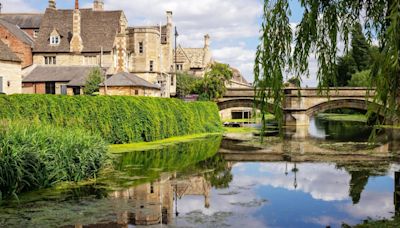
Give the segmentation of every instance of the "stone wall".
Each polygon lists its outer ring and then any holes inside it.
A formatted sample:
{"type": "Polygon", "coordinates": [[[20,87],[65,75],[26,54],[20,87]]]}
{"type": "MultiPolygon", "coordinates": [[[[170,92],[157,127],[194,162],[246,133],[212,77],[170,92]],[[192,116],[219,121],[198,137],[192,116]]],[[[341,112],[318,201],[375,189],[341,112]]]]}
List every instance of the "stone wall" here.
{"type": "Polygon", "coordinates": [[[22,79],[21,64],[16,62],[2,61],[0,59],[0,77],[2,88],[0,88],[0,92],[2,92],[8,94],[20,94],[22,91],[22,79]]]}
{"type": "MultiPolygon", "coordinates": [[[[48,53],[50,54],[42,53],[36,53],[33,57],[33,63],[39,65],[45,65],[45,56],[56,56],[56,65],[61,66],[75,66],[90,65],[86,63],[85,62],[85,56],[91,56],[96,55],[98,59],[98,63],[100,64],[100,53],[92,53],[88,54],[84,53],[80,54],[58,53],[48,53]]],[[[114,72],[113,61],[113,57],[112,53],[103,53],[103,57],[102,63],[103,61],[103,67],[111,68],[114,72]]]]}

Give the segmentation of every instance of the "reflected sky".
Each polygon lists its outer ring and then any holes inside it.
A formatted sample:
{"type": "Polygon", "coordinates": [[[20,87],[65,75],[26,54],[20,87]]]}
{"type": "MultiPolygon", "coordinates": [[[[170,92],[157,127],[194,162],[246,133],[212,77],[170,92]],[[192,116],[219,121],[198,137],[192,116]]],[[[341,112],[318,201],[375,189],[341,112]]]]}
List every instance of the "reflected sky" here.
{"type": "Polygon", "coordinates": [[[208,209],[204,207],[204,198],[196,196],[185,196],[177,202],[180,215],[175,221],[177,226],[198,226],[202,227],[230,225],[236,227],[244,226],[251,227],[319,227],[323,226],[340,227],[342,223],[357,224],[368,218],[392,218],[394,210],[393,197],[394,183],[392,171],[398,171],[399,165],[391,165],[386,176],[369,177],[368,182],[362,191],[359,203],[354,205],[352,199],[349,194],[350,190],[350,182],[352,178],[345,168],[337,168],[336,164],[320,163],[308,163],[296,164],[297,171],[295,175],[294,163],[236,163],[232,169],[233,179],[228,189],[211,190],[211,205],[208,209]],[[297,187],[295,187],[295,176],[297,181],[297,187]]]}

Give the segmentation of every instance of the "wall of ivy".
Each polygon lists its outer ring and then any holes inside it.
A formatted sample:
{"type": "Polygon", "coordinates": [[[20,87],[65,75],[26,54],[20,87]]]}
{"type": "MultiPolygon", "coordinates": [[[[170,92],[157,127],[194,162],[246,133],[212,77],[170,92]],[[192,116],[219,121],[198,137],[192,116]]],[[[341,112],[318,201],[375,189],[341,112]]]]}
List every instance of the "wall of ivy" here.
{"type": "Polygon", "coordinates": [[[0,119],[17,120],[28,120],[37,123],[48,124],[59,127],[65,127],[80,128],[88,130],[103,137],[107,142],[116,144],[153,141],[171,137],[199,133],[214,132],[218,132],[222,131],[221,122],[216,104],[211,102],[201,102],[187,103],[177,99],[154,98],[148,97],[104,96],[66,96],[44,95],[12,95],[10,96],[0,96],[0,119]]]}

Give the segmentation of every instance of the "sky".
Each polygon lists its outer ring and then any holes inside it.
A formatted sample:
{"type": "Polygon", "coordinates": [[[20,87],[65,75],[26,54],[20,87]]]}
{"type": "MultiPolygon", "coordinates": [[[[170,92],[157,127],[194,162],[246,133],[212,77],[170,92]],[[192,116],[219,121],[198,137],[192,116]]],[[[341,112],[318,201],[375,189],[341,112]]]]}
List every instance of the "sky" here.
{"type": "MultiPolygon", "coordinates": [[[[130,26],[147,25],[166,23],[166,16],[165,12],[169,10],[173,11],[173,19],[180,35],[177,43],[183,47],[202,47],[204,44],[204,35],[208,33],[211,37],[211,46],[214,60],[225,63],[240,70],[247,80],[252,82],[254,78],[253,73],[253,69],[256,49],[258,44],[259,30],[260,28],[263,4],[263,0],[133,0],[105,0],[105,10],[123,9],[130,26]]],[[[48,4],[48,0],[0,0],[3,6],[2,12],[43,12],[48,4]]],[[[298,0],[291,0],[291,23],[298,23],[302,16],[302,10],[298,0]]],[[[317,67],[314,59],[310,59],[310,68],[311,78],[307,79],[303,78],[303,86],[316,86],[315,73],[317,67]]],[[[74,8],[74,0],[56,0],[57,8],[74,8]]],[[[80,7],[87,8],[92,6],[92,0],[80,0],[80,7]]]]}

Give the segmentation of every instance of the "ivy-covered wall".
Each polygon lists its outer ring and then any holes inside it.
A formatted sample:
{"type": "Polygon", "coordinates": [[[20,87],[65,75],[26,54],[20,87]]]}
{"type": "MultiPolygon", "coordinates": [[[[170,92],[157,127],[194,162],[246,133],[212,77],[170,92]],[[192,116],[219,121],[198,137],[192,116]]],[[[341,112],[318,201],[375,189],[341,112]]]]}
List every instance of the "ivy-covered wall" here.
{"type": "Polygon", "coordinates": [[[83,128],[101,136],[110,143],[116,144],[158,140],[171,137],[199,133],[214,132],[218,132],[222,131],[221,123],[216,104],[209,102],[200,102],[188,103],[175,99],[140,97],[110,96],[66,96],[44,95],[12,95],[10,96],[0,96],[0,119],[32,121],[38,123],[48,124],[59,127],[83,128]]]}

